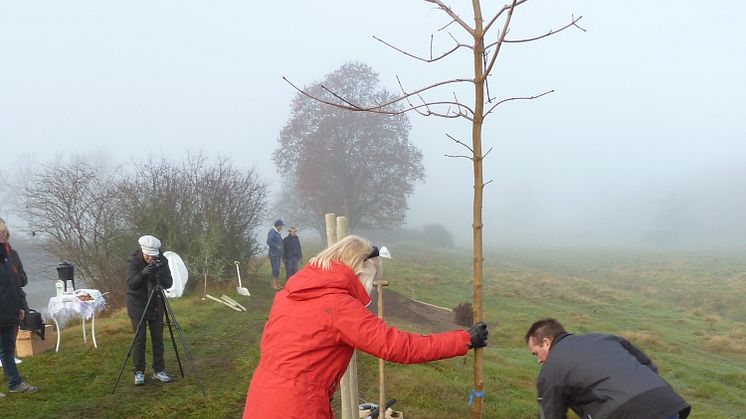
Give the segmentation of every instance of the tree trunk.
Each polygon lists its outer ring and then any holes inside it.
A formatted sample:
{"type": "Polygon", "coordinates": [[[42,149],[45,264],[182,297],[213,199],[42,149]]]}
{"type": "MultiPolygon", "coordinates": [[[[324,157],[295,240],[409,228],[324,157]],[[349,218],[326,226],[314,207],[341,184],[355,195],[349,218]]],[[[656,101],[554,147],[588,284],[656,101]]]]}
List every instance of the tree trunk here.
{"type": "MultiPolygon", "coordinates": [[[[479,0],[472,0],[474,13],[475,24],[473,36],[474,40],[474,75],[475,99],[474,116],[472,128],[472,138],[474,181],[473,223],[473,323],[482,322],[482,269],[483,265],[482,232],[483,181],[481,133],[482,129],[484,106],[484,91],[485,77],[483,73],[484,34],[479,0]]],[[[483,386],[483,370],[482,349],[477,347],[474,351],[474,390],[476,394],[473,405],[471,406],[472,418],[477,419],[481,418],[483,386]]]]}

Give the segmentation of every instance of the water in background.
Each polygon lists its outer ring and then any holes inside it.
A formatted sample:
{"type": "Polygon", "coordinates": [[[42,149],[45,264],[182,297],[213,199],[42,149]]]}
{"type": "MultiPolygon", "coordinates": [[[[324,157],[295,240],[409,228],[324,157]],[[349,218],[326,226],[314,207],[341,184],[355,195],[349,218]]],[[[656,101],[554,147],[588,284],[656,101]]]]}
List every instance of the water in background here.
{"type": "Polygon", "coordinates": [[[60,262],[40,248],[38,241],[32,238],[27,240],[26,239],[11,237],[11,245],[18,252],[28,277],[28,285],[23,289],[27,294],[27,300],[30,308],[43,313],[47,313],[47,306],[50,297],[56,295],[55,284],[57,277],[56,267],[60,262]]]}

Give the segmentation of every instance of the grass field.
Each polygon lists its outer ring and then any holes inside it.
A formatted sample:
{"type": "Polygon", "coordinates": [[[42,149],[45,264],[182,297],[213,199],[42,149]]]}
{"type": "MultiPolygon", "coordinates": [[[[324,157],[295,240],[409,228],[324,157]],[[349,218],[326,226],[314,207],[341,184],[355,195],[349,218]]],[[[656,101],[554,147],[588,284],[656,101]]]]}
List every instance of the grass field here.
{"type": "MultiPolygon", "coordinates": [[[[688,252],[616,251],[596,248],[584,250],[533,249],[529,250],[496,250],[486,254],[484,282],[485,318],[491,326],[490,345],[485,351],[485,418],[532,418],[536,416],[534,382],[539,368],[524,346],[522,338],[528,325],[538,318],[551,316],[560,320],[571,333],[596,331],[624,335],[648,353],[660,368],[662,376],[693,405],[692,418],[746,418],[746,261],[740,252],[688,252]]],[[[20,368],[25,379],[41,389],[34,395],[9,395],[0,402],[3,417],[36,418],[159,418],[163,417],[226,418],[240,417],[248,381],[258,360],[258,343],[272,297],[265,269],[245,282],[253,297],[235,297],[235,282],[219,290],[211,284],[210,294],[225,293],[241,300],[250,312],[240,314],[212,301],[202,301],[198,292],[171,302],[208,394],[205,399],[200,392],[180,346],[186,377],[165,385],[149,380],[146,386],[134,387],[129,364],[115,394],[110,393],[132,337],[126,313],[118,312],[97,320],[98,350],[82,346],[80,327],[70,327],[63,332],[61,351],[25,359],[20,368]]],[[[472,365],[471,356],[411,367],[387,363],[387,388],[406,418],[469,418],[467,402],[472,383],[472,365]]],[[[394,290],[422,301],[449,307],[471,300],[470,254],[467,250],[415,252],[415,247],[402,244],[390,246],[395,258],[385,263],[384,275],[394,290]]],[[[377,400],[377,360],[364,354],[359,357],[360,397],[377,400]]],[[[179,375],[174,352],[166,338],[167,371],[179,375]]]]}

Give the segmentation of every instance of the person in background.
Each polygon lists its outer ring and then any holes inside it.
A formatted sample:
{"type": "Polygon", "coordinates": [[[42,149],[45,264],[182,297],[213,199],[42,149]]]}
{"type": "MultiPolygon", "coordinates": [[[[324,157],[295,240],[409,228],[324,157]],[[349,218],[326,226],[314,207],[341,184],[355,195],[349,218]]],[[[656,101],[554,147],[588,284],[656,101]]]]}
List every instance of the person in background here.
{"type": "Polygon", "coordinates": [[[284,224],[281,219],[277,219],[274,224],[273,228],[268,231],[266,244],[268,245],[268,256],[271,266],[272,284],[272,288],[276,290],[280,290],[279,277],[281,260],[284,254],[283,247],[283,240],[280,232],[284,224]]]}
{"type": "Polygon", "coordinates": [[[574,335],[567,333],[559,322],[551,318],[537,321],[530,327],[525,336],[526,345],[542,367],[537,382],[540,419],[565,419],[568,407],[582,419],[605,419],[624,418],[647,419],[684,419],[690,414],[690,406],[658,374],[658,370],[649,357],[622,337],[603,334],[574,335]]]}
{"type": "Polygon", "coordinates": [[[22,288],[28,284],[28,278],[23,266],[21,259],[17,251],[10,246],[10,233],[6,223],[1,217],[0,219],[0,244],[6,247],[6,251],[10,255],[9,259],[17,274],[16,277],[18,286],[20,290],[23,309],[27,314],[29,310],[25,292],[22,288]]]}
{"type": "MultiPolygon", "coordinates": [[[[2,361],[3,371],[10,393],[35,393],[39,388],[28,384],[22,379],[16,365],[15,358],[15,347],[19,324],[25,317],[23,294],[19,285],[21,281],[18,277],[18,271],[13,261],[13,253],[7,240],[10,235],[5,221],[0,218],[0,360],[2,361]]],[[[4,397],[4,394],[0,393],[0,398],[4,397]]]]}
{"type": "Polygon", "coordinates": [[[284,255],[283,259],[286,272],[286,281],[297,272],[299,263],[302,258],[302,251],[300,242],[297,233],[297,229],[292,225],[288,230],[288,235],[283,240],[283,245],[284,255]]]}
{"type": "Polygon", "coordinates": [[[381,262],[377,248],[361,237],[350,235],[313,257],[276,296],[262,334],[259,363],[251,378],[242,418],[332,418],[330,401],[349,362],[355,348],[387,361],[408,364],[422,363],[464,355],[472,348],[486,347],[488,334],[485,323],[478,323],[469,329],[426,335],[401,331],[389,326],[367,309],[374,280],[381,276],[381,262]]]}
{"type": "Polygon", "coordinates": [[[154,372],[152,378],[165,383],[171,382],[171,378],[165,371],[163,336],[163,303],[160,299],[161,293],[154,294],[148,306],[148,300],[156,282],[166,290],[173,285],[173,281],[167,260],[160,249],[162,243],[155,237],[148,234],[139,238],[138,243],[140,247],[130,255],[127,261],[128,271],[127,311],[130,318],[133,331],[136,335],[133,342],[132,355],[134,367],[134,385],[144,385],[146,331],[146,327],[150,330],[152,353],[152,365],[154,372]]]}

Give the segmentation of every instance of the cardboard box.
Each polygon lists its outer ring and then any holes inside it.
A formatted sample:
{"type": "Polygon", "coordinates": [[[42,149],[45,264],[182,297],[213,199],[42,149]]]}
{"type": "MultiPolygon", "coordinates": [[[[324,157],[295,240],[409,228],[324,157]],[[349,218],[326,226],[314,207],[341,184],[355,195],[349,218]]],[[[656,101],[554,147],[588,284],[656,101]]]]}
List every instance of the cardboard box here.
{"type": "Polygon", "coordinates": [[[45,338],[43,341],[37,333],[25,330],[19,330],[16,342],[16,355],[20,358],[36,355],[47,350],[56,348],[56,335],[53,331],[53,326],[48,324],[45,327],[45,338]]]}

